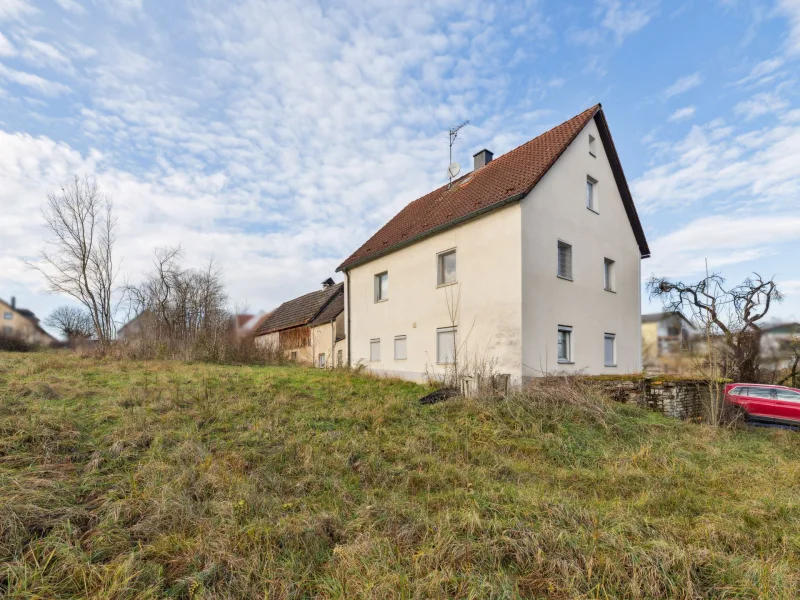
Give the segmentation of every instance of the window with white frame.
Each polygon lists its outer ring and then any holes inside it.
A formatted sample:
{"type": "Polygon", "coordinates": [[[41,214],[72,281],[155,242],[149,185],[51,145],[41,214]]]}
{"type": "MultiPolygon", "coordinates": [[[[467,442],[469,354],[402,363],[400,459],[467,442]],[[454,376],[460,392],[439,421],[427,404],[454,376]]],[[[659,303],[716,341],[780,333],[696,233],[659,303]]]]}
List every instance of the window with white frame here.
{"type": "Polygon", "coordinates": [[[615,334],[611,333],[604,333],[604,365],[608,367],[616,367],[616,353],[615,334]]]}
{"type": "Polygon", "coordinates": [[[594,136],[590,135],[588,136],[589,146],[589,152],[591,156],[596,157],[596,140],[594,136]]]}
{"type": "Polygon", "coordinates": [[[587,176],[586,183],[586,207],[594,212],[599,212],[598,204],[597,191],[598,186],[596,180],[589,176],[587,176]]]}
{"type": "Polygon", "coordinates": [[[395,360],[403,360],[407,359],[407,344],[406,335],[396,336],[394,339],[394,356],[395,360]]]}
{"type": "Polygon", "coordinates": [[[388,272],[384,272],[376,275],[375,276],[374,284],[375,282],[375,302],[384,301],[388,299],[388,272]]]}
{"type": "Polygon", "coordinates": [[[380,350],[380,338],[370,339],[370,361],[380,361],[381,357],[380,350]]]}
{"type": "Polygon", "coordinates": [[[320,353],[318,356],[318,367],[321,368],[325,368],[326,364],[326,357],[325,353],[320,353]]]}
{"type": "Polygon", "coordinates": [[[12,320],[13,318],[13,313],[11,312],[4,312],[4,319],[7,320],[12,320]]]}
{"type": "Polygon", "coordinates": [[[615,261],[614,261],[605,257],[604,262],[604,289],[607,291],[615,291],[615,261]]]}
{"type": "Polygon", "coordinates": [[[437,329],[437,364],[451,364],[455,363],[456,351],[456,339],[457,327],[449,327],[437,329]]]}
{"type": "Polygon", "coordinates": [[[558,327],[557,350],[557,358],[559,363],[572,363],[572,326],[560,326],[558,327]]]}
{"type": "Polygon", "coordinates": [[[439,254],[437,258],[437,285],[445,285],[457,282],[456,275],[456,250],[454,249],[439,254]]]}
{"type": "Polygon", "coordinates": [[[564,241],[558,240],[557,277],[572,280],[572,246],[564,241]]]}
{"type": "Polygon", "coordinates": [[[4,326],[3,329],[4,333],[7,334],[11,334],[13,330],[14,329],[10,326],[4,326]]]}

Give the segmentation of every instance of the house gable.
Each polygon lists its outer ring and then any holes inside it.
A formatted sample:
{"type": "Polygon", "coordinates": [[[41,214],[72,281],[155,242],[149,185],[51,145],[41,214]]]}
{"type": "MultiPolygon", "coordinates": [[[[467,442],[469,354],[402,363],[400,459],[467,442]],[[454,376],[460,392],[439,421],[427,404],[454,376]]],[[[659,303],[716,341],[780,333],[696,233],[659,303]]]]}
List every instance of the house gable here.
{"type": "Polygon", "coordinates": [[[506,205],[520,200],[529,194],[591,120],[595,120],[642,257],[649,257],[650,251],[600,104],[598,104],[489,163],[485,166],[454,181],[452,187],[444,186],[410,203],[385,225],[338,267],[336,271],[347,270],[380,257],[506,205]]]}

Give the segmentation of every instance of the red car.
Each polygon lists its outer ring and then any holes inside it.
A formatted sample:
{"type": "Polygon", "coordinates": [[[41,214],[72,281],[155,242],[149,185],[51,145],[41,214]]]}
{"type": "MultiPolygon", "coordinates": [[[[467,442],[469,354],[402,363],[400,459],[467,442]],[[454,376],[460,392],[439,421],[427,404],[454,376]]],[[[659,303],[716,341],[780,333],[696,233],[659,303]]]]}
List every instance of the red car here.
{"type": "Polygon", "coordinates": [[[735,383],[725,385],[725,399],[732,404],[741,408],[744,412],[746,420],[771,424],[795,426],[800,427],[800,390],[783,386],[755,384],[743,384],[735,383]]]}

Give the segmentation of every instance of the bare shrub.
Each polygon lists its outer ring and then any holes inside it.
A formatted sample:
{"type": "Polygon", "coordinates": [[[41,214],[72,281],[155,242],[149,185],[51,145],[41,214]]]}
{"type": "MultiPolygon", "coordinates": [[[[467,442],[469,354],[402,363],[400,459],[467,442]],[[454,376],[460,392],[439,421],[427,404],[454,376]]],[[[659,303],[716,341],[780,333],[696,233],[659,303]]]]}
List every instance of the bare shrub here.
{"type": "Polygon", "coordinates": [[[30,352],[37,349],[35,345],[29,343],[20,337],[15,335],[7,334],[0,334],[0,351],[17,352],[30,352]]]}
{"type": "Polygon", "coordinates": [[[90,313],[84,309],[70,306],[62,306],[53,310],[45,320],[45,324],[57,330],[67,339],[68,343],[81,340],[86,340],[91,339],[95,332],[92,318],[90,313]]]}

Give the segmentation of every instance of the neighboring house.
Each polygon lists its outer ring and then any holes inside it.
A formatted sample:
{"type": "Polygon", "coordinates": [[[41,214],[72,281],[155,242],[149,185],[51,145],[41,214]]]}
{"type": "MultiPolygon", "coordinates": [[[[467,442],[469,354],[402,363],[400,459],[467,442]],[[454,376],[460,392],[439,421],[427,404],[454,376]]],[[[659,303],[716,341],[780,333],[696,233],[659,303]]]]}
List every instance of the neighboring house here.
{"type": "Polygon", "coordinates": [[[794,356],[791,344],[794,340],[800,341],[800,323],[795,322],[791,323],[780,323],[762,328],[762,334],[760,344],[762,361],[767,365],[774,368],[781,369],[789,367],[793,361],[794,356]]]}
{"type": "Polygon", "coordinates": [[[0,323],[0,335],[7,337],[13,337],[18,338],[30,344],[49,346],[57,344],[58,340],[45,331],[40,325],[40,321],[33,312],[27,309],[17,307],[15,297],[11,297],[10,302],[6,302],[0,299],[0,312],[2,316],[0,323]]]}
{"type": "Polygon", "coordinates": [[[140,337],[151,324],[153,320],[150,311],[146,310],[135,316],[125,324],[117,330],[117,340],[127,340],[129,341],[140,337]]]}
{"type": "Polygon", "coordinates": [[[261,324],[256,331],[256,343],[265,346],[272,345],[280,348],[290,358],[295,361],[318,366],[331,367],[335,365],[336,361],[343,362],[347,359],[344,343],[343,300],[343,283],[336,284],[329,278],[322,285],[322,289],[285,302],[272,312],[261,324]]]}
{"type": "Polygon", "coordinates": [[[695,370],[697,366],[693,358],[695,344],[699,332],[697,328],[679,312],[661,312],[642,315],[641,333],[642,337],[643,367],[650,372],[663,372],[680,373],[695,370]]]}
{"type": "Polygon", "coordinates": [[[595,106],[495,160],[487,149],[474,154],[474,171],[410,203],[337,268],[345,273],[345,331],[351,364],[365,363],[374,371],[414,379],[443,376],[457,367],[459,371],[479,370],[487,365],[518,380],[554,371],[597,373],[629,373],[641,370],[640,293],[640,261],[651,254],[600,104],[595,106]]]}
{"type": "Polygon", "coordinates": [[[239,339],[254,335],[256,330],[271,313],[261,313],[257,315],[243,314],[237,314],[232,317],[232,326],[234,334],[239,339]]]}

